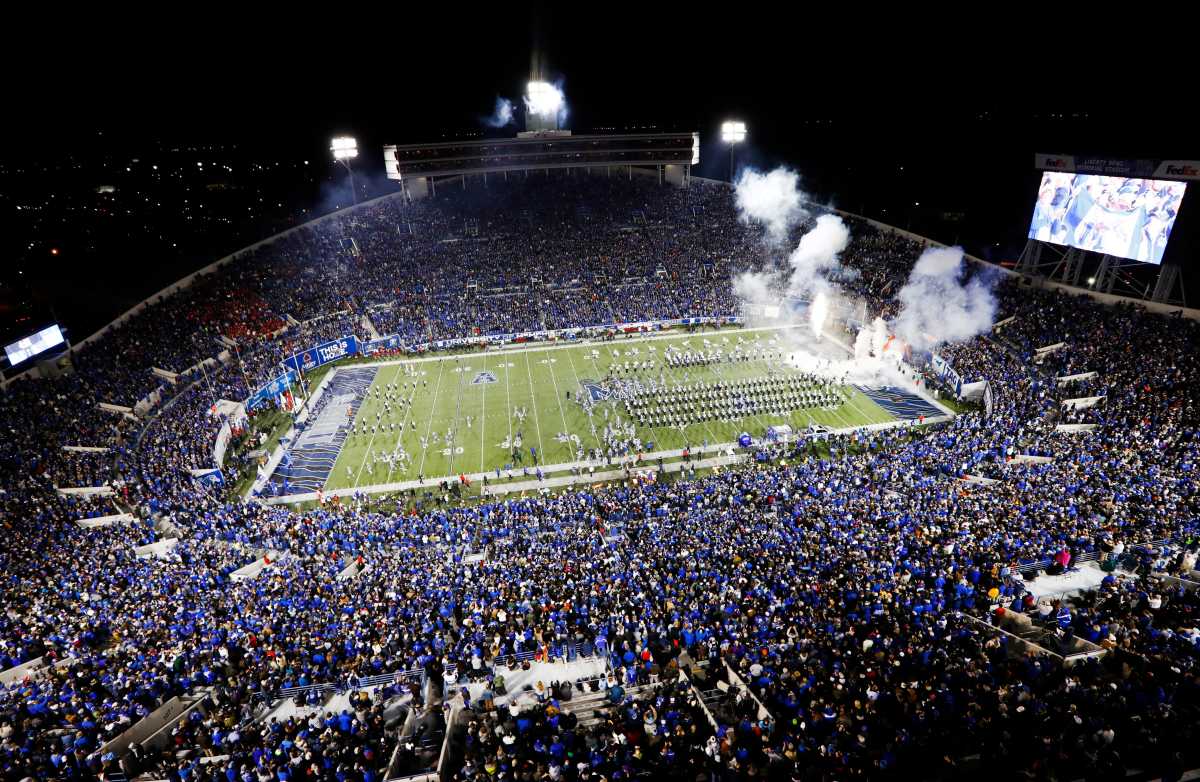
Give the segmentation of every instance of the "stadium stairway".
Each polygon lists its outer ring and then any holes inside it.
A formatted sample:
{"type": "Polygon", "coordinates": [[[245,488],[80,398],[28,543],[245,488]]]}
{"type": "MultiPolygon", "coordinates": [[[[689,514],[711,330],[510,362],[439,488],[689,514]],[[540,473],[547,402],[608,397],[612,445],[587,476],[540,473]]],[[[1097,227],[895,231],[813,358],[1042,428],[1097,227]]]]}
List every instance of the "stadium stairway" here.
{"type": "Polygon", "coordinates": [[[363,314],[361,318],[360,323],[362,327],[367,333],[371,340],[378,340],[381,336],[367,314],[363,314]]]}
{"type": "MultiPolygon", "coordinates": [[[[585,728],[599,723],[604,719],[603,712],[611,705],[607,689],[603,687],[595,693],[589,691],[562,703],[563,710],[570,712],[578,718],[579,728],[585,728]]],[[[656,685],[652,684],[632,686],[625,689],[625,698],[638,698],[644,693],[652,692],[656,685]]]]}

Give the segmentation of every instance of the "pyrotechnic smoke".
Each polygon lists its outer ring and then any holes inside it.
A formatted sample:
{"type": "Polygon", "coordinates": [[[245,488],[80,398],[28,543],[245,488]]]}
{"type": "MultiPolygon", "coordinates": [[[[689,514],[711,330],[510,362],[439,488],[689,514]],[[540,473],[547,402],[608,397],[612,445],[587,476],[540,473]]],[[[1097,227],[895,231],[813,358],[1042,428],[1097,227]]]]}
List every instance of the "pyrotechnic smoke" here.
{"type": "Polygon", "coordinates": [[[810,323],[815,337],[819,339],[823,336],[825,324],[829,314],[829,298],[824,291],[819,291],[812,301],[809,310],[810,323]]]}
{"type": "Polygon", "coordinates": [[[512,123],[513,119],[513,105],[511,101],[505,98],[497,96],[495,103],[494,110],[491,116],[483,118],[483,123],[488,126],[494,128],[498,128],[506,126],[512,123]]]}
{"type": "Polygon", "coordinates": [[[991,290],[995,280],[977,275],[964,282],[963,252],[960,247],[947,248],[931,248],[922,253],[910,274],[908,281],[898,294],[902,309],[893,324],[894,331],[906,342],[918,349],[931,349],[945,342],[966,340],[991,328],[996,310],[996,302],[991,290]]]}
{"type": "MultiPolygon", "coordinates": [[[[778,323],[781,313],[786,320],[794,320],[797,316],[788,300],[808,300],[808,322],[814,336],[821,339],[834,302],[844,299],[834,279],[841,271],[838,256],[849,243],[849,232],[839,216],[828,214],[818,217],[813,227],[803,235],[788,257],[786,268],[776,271],[742,273],[734,282],[734,292],[743,304],[742,310],[755,320],[778,323]]],[[[799,188],[799,177],[794,171],[779,168],[767,173],[746,169],[739,177],[735,187],[735,200],[742,222],[764,225],[768,242],[778,245],[788,237],[794,227],[809,216],[803,205],[808,200],[799,188]]]]}
{"type": "Polygon", "coordinates": [[[778,307],[782,301],[778,276],[770,273],[758,273],[746,272],[734,279],[733,284],[733,292],[743,304],[747,304],[757,309],[774,306],[778,307]]]}
{"type": "MultiPolygon", "coordinates": [[[[829,322],[839,312],[865,313],[865,304],[842,287],[842,283],[858,276],[855,270],[842,266],[839,257],[849,244],[850,230],[837,214],[822,214],[802,237],[779,269],[743,273],[734,280],[733,289],[748,323],[758,326],[796,326],[807,322],[807,328],[791,328],[779,335],[789,362],[802,369],[849,382],[882,382],[901,385],[908,383],[895,359],[901,354],[902,344],[891,338],[886,324],[881,318],[861,329],[853,348],[853,359],[838,353],[836,335],[824,340],[829,322]]],[[[735,188],[735,202],[742,222],[764,226],[768,243],[777,248],[809,214],[804,205],[812,201],[799,188],[800,178],[795,172],[782,168],[766,173],[748,169],[739,176],[735,188]]]]}
{"type": "Polygon", "coordinates": [[[803,206],[803,195],[799,187],[799,175],[795,172],[781,167],[764,174],[749,167],[740,173],[735,184],[735,202],[741,220],[746,223],[755,223],[763,225],[771,242],[778,244],[786,239],[791,229],[808,215],[803,206]]]}
{"type": "Polygon", "coordinates": [[[834,285],[829,275],[839,269],[838,255],[845,249],[849,241],[849,231],[839,216],[828,213],[817,218],[815,226],[801,237],[799,244],[788,259],[792,272],[787,290],[794,295],[814,294],[834,285]]]}

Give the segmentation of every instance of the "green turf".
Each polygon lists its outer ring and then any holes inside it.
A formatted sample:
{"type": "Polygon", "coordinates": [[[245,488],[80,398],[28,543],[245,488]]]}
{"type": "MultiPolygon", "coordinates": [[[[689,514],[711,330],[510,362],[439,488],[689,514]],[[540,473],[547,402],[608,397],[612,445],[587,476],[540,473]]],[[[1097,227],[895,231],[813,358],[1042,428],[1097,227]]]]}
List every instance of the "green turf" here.
{"type": "MultiPolygon", "coordinates": [[[[525,466],[531,466],[529,447],[537,447],[539,464],[558,464],[575,460],[575,445],[557,440],[558,432],[578,434],[585,450],[601,445],[591,433],[586,413],[578,401],[582,381],[604,379],[610,362],[632,360],[628,352],[637,346],[640,359],[652,358],[659,365],[668,345],[703,350],[705,338],[728,352],[740,338],[768,343],[773,333],[727,330],[719,333],[679,334],[666,339],[623,339],[566,347],[541,345],[525,349],[496,350],[405,363],[419,374],[412,404],[383,415],[385,423],[397,422],[399,431],[348,437],[325,487],[339,489],[467,473],[502,471],[511,458],[505,443],[521,433],[525,466]],[[409,469],[389,469],[371,456],[400,446],[412,457],[409,469]],[[453,444],[431,440],[424,451],[419,440],[435,432],[443,436],[453,427],[453,444]],[[497,382],[476,384],[471,381],[483,370],[493,373],[497,382]],[[524,422],[517,420],[511,412],[522,406],[529,410],[524,422]]],[[[759,436],[769,425],[788,423],[798,430],[814,423],[836,428],[891,421],[895,418],[850,386],[842,388],[849,400],[835,410],[804,409],[787,416],[751,416],[738,422],[708,421],[681,430],[669,428],[639,429],[638,436],[657,451],[734,441],[743,430],[759,436]]],[[[766,376],[766,362],[736,362],[684,369],[665,368],[667,382],[696,382],[715,382],[766,376]]],[[[412,382],[401,364],[381,365],[373,385],[412,382]]],[[[356,422],[374,422],[383,405],[370,394],[357,413],[356,422]]],[[[603,408],[628,419],[623,402],[605,402],[595,407],[597,430],[604,429],[603,408]]],[[[521,475],[521,465],[514,465],[514,474],[521,475]]]]}

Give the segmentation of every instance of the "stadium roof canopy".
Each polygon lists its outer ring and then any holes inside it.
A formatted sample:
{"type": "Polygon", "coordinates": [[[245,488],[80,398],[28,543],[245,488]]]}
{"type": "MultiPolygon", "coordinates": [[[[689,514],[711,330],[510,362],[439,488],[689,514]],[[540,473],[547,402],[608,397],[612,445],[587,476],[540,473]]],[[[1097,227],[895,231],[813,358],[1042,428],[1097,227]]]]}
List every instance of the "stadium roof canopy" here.
{"type": "Polygon", "coordinates": [[[518,138],[384,146],[385,167],[388,178],[399,181],[412,177],[428,178],[485,173],[581,167],[691,165],[698,162],[699,133],[661,133],[594,135],[572,135],[562,132],[522,134],[518,138]]]}

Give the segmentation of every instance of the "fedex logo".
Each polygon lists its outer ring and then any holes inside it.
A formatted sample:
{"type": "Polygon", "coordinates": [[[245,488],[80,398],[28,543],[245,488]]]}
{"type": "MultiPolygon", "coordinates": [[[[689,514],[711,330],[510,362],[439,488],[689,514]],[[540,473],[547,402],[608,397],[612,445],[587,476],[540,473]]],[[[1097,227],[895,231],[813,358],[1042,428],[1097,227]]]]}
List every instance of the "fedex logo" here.
{"type": "Polygon", "coordinates": [[[1044,162],[1044,168],[1062,169],[1069,168],[1070,166],[1067,160],[1059,158],[1047,158],[1044,162]]]}
{"type": "Polygon", "coordinates": [[[1167,175],[1196,177],[1200,175],[1200,169],[1190,165],[1166,165],[1166,171],[1167,175]]]}

